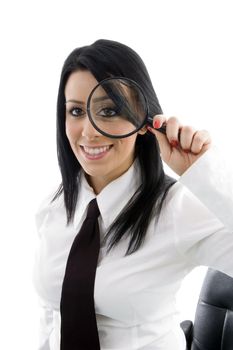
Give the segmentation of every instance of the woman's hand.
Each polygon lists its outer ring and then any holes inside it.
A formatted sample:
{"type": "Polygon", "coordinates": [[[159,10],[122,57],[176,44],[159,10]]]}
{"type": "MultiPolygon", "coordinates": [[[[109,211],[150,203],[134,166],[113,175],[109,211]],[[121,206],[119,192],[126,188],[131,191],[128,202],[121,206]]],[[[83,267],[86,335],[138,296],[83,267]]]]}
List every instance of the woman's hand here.
{"type": "Polygon", "coordinates": [[[153,120],[154,129],[149,127],[148,126],[148,130],[153,133],[156,137],[159,143],[162,158],[165,163],[175,172],[180,176],[199,158],[211,147],[211,139],[209,133],[205,130],[196,130],[190,126],[183,126],[176,117],[172,117],[168,118],[163,115],[156,115],[153,120]],[[166,135],[165,135],[155,129],[159,128],[165,123],[166,125],[166,135]]]}

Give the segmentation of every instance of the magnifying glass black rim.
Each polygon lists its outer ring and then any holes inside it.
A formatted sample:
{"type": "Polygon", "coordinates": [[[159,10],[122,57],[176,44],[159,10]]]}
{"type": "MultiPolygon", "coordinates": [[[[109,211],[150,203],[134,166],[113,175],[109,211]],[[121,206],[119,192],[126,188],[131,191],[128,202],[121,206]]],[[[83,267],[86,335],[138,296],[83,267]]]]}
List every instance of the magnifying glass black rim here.
{"type": "Polygon", "coordinates": [[[90,121],[94,128],[103,135],[112,138],[116,139],[119,138],[124,138],[132,135],[140,130],[143,126],[147,124],[148,112],[148,105],[146,97],[142,89],[138,83],[133,80],[132,79],[120,76],[116,76],[114,77],[109,77],[104,79],[97,84],[92,90],[88,98],[87,103],[87,113],[90,121]],[[140,126],[139,126],[134,130],[131,132],[127,134],[119,135],[115,135],[109,134],[101,130],[94,122],[91,116],[90,107],[90,103],[92,96],[97,88],[108,80],[124,80],[130,82],[135,85],[139,89],[143,96],[145,100],[146,106],[146,113],[145,117],[140,126]]]}

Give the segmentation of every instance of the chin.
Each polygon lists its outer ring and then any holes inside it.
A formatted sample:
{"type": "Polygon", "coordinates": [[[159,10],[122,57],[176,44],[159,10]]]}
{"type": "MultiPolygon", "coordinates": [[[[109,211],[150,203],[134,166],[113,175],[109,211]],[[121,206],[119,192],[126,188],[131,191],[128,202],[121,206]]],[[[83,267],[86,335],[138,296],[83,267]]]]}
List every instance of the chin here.
{"type": "Polygon", "coordinates": [[[105,172],[104,172],[100,170],[92,169],[86,167],[82,167],[83,171],[89,176],[94,177],[105,177],[107,175],[105,170],[105,172]]]}

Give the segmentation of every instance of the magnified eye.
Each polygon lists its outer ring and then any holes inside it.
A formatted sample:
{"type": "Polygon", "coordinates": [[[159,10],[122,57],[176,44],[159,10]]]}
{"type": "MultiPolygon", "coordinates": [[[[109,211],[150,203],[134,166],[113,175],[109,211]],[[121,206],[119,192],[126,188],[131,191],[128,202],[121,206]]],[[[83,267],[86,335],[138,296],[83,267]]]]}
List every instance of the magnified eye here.
{"type": "Polygon", "coordinates": [[[70,111],[70,114],[75,117],[83,116],[85,114],[85,110],[84,112],[81,108],[75,107],[76,108],[72,108],[70,111]]]}
{"type": "Polygon", "coordinates": [[[110,108],[106,107],[106,108],[101,109],[98,114],[99,115],[106,117],[113,117],[117,115],[118,115],[118,113],[116,109],[112,108],[110,108]]]}

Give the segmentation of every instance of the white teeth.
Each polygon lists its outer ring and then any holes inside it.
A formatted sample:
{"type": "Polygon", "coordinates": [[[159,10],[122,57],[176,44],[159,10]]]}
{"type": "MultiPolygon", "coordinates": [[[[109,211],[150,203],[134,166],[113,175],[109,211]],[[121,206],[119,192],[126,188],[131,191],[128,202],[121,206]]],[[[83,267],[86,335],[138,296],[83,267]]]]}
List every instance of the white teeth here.
{"type": "Polygon", "coordinates": [[[83,146],[85,152],[89,154],[90,155],[97,155],[102,153],[105,152],[110,149],[110,146],[97,147],[93,148],[85,146],[83,146]]]}

